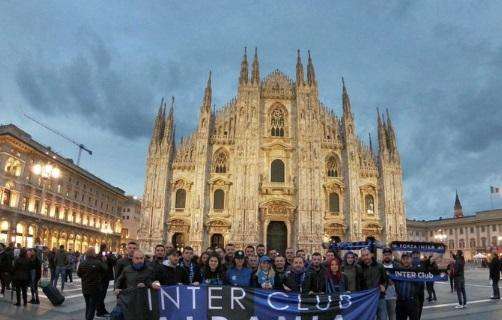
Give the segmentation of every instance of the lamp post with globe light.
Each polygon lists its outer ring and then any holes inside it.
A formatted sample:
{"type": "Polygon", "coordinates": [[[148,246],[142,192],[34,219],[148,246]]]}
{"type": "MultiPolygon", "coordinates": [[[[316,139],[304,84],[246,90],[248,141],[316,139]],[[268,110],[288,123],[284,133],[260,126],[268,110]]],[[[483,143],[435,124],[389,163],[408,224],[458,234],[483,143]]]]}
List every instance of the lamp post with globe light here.
{"type": "MultiPolygon", "coordinates": [[[[48,162],[49,163],[37,163],[32,166],[31,170],[34,175],[40,177],[42,184],[41,200],[41,204],[37,210],[36,214],[42,214],[45,206],[46,190],[47,183],[53,180],[58,180],[61,176],[61,170],[57,167],[48,162]]],[[[39,215],[38,221],[41,220],[39,215]]],[[[46,213],[49,215],[49,212],[46,213]]]]}

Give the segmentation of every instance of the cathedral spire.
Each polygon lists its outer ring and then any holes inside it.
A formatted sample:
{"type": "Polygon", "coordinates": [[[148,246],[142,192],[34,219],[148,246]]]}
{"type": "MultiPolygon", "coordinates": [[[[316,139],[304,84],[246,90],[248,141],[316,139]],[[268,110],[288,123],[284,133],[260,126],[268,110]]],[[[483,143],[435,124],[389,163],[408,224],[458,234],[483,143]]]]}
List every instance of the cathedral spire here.
{"type": "Polygon", "coordinates": [[[315,72],[311,57],[310,52],[310,50],[308,50],[308,56],[307,75],[307,80],[308,84],[312,86],[313,84],[314,86],[316,85],[316,81],[315,72]]]}
{"type": "Polygon", "coordinates": [[[303,65],[301,59],[300,51],[298,48],[297,53],[296,74],[296,82],[297,86],[301,86],[304,85],[304,74],[303,65]]]}
{"type": "Polygon", "coordinates": [[[378,133],[378,137],[379,149],[380,153],[383,153],[387,148],[387,136],[385,127],[380,114],[379,108],[377,108],[377,117],[378,129],[377,127],[378,133]]]}
{"type": "Polygon", "coordinates": [[[155,143],[153,142],[158,142],[162,137],[164,127],[165,115],[165,107],[164,98],[162,98],[154,124],[153,132],[152,133],[151,144],[155,143]]]}
{"type": "Polygon", "coordinates": [[[243,59],[241,63],[241,69],[240,73],[239,82],[241,84],[246,84],[248,81],[248,70],[247,51],[247,47],[245,47],[244,50],[244,54],[243,59]]]}
{"type": "Polygon", "coordinates": [[[457,190],[456,189],[456,194],[454,208],[454,218],[461,218],[463,217],[463,213],[462,206],[460,202],[459,197],[457,190]]]}
{"type": "Polygon", "coordinates": [[[368,133],[369,139],[369,148],[371,153],[373,154],[373,147],[371,133],[368,133]]]}
{"type": "Polygon", "coordinates": [[[342,96],[343,112],[344,116],[348,116],[352,117],[352,113],[350,100],[345,84],[343,76],[342,78],[342,96]]]}
{"type": "Polygon", "coordinates": [[[170,139],[173,135],[174,123],[174,105],[175,99],[173,95],[171,98],[171,104],[168,116],[167,115],[164,133],[164,138],[170,139]]]}
{"type": "Polygon", "coordinates": [[[201,107],[201,112],[210,112],[211,110],[212,89],[211,86],[211,71],[209,71],[209,74],[205,90],[204,95],[203,103],[201,107]]]}
{"type": "Polygon", "coordinates": [[[388,136],[389,143],[391,151],[391,152],[395,152],[397,148],[396,137],[393,126],[391,120],[389,111],[386,107],[386,117],[387,119],[386,128],[388,136]]]}
{"type": "Polygon", "coordinates": [[[252,75],[251,82],[254,84],[259,84],[260,79],[259,70],[259,64],[257,51],[257,47],[255,47],[255,51],[254,56],[252,67],[252,75]]]}

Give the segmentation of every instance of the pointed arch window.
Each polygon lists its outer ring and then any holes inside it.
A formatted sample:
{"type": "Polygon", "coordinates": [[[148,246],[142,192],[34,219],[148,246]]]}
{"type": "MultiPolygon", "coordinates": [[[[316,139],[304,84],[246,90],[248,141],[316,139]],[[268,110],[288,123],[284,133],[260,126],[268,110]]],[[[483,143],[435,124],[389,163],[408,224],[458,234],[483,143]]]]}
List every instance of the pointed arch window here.
{"type": "Polygon", "coordinates": [[[220,173],[226,173],[228,169],[228,156],[222,149],[215,154],[213,169],[213,172],[220,173]]]}
{"type": "Polygon", "coordinates": [[[331,192],[329,195],[329,211],[333,213],[338,213],[340,210],[339,196],[338,193],[334,192],[331,192]]]}
{"type": "Polygon", "coordinates": [[[331,156],[327,159],[326,164],[326,168],[327,176],[330,177],[338,177],[339,175],[339,168],[337,159],[333,156],[331,156]]]}
{"type": "Polygon", "coordinates": [[[365,207],[366,213],[370,214],[374,214],[374,198],[373,196],[368,194],[368,195],[365,196],[365,207]]]}
{"type": "Polygon", "coordinates": [[[225,197],[225,193],[223,190],[219,189],[218,189],[214,191],[213,204],[213,209],[218,210],[223,210],[224,208],[225,197]]]}
{"type": "Polygon", "coordinates": [[[271,182],[284,182],[285,180],[285,169],[284,162],[278,159],[275,160],[271,162],[271,182]]]}
{"type": "Polygon", "coordinates": [[[186,190],[184,189],[179,189],[176,191],[175,202],[175,208],[178,209],[184,209],[186,205],[186,190]]]}
{"type": "Polygon", "coordinates": [[[273,109],[272,110],[270,115],[271,127],[271,136],[282,137],[286,136],[285,135],[285,130],[286,132],[285,123],[286,114],[284,110],[284,109],[278,106],[273,109]]]}

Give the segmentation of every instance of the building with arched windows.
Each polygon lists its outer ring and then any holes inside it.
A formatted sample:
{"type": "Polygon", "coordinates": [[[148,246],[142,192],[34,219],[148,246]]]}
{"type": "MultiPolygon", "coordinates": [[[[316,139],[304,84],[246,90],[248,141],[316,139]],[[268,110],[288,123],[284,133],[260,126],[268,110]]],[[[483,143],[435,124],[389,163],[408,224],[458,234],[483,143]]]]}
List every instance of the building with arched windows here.
{"type": "Polygon", "coordinates": [[[249,69],[246,52],[242,61],[236,97],[220,108],[212,109],[211,73],[205,88],[200,109],[198,126],[192,134],[177,140],[174,135],[174,98],[170,108],[162,100],[155,122],[147,157],[146,178],[141,222],[137,235],[143,249],[150,250],[158,243],[172,242],[177,248],[188,244],[196,249],[233,243],[238,247],[261,243],[278,250],[283,250],[288,246],[295,246],[309,251],[320,250],[322,242],[337,237],[346,240],[364,240],[368,235],[384,241],[406,239],[406,222],[403,201],[402,172],[395,131],[388,114],[377,116],[378,149],[374,150],[371,141],[364,143],[356,134],[356,125],[347,89],[343,83],[341,90],[342,115],[338,116],[321,102],[312,59],[309,54],[305,78],[300,53],[297,58],[295,81],[277,69],[264,78],[260,78],[257,52],[249,69]]]}
{"type": "Polygon", "coordinates": [[[0,243],[18,243],[24,247],[32,247],[37,244],[51,248],[63,245],[68,249],[82,252],[92,245],[98,249],[101,243],[107,243],[112,250],[118,250],[122,230],[121,209],[127,199],[122,190],[107,183],[89,172],[74,164],[72,160],[63,157],[32,139],[30,135],[14,125],[0,125],[0,243]]]}

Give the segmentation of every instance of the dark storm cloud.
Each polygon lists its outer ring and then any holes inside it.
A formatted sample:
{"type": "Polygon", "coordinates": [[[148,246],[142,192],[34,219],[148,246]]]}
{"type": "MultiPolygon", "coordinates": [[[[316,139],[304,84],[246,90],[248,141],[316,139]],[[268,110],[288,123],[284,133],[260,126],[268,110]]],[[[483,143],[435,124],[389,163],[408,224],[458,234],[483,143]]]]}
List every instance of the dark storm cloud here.
{"type": "Polygon", "coordinates": [[[163,92],[175,92],[190,79],[190,74],[181,70],[182,66],[174,61],[163,64],[156,60],[143,62],[138,65],[129,65],[112,59],[118,54],[107,47],[102,39],[94,33],[80,30],[76,36],[82,42],[80,53],[64,64],[53,64],[49,62],[26,58],[18,64],[15,77],[21,93],[29,104],[30,108],[38,112],[54,115],[60,113],[65,115],[78,114],[87,124],[110,130],[118,135],[128,138],[135,138],[149,136],[153,119],[153,115],[160,100],[153,100],[163,92]],[[180,77],[183,71],[185,78],[180,77]]]}

